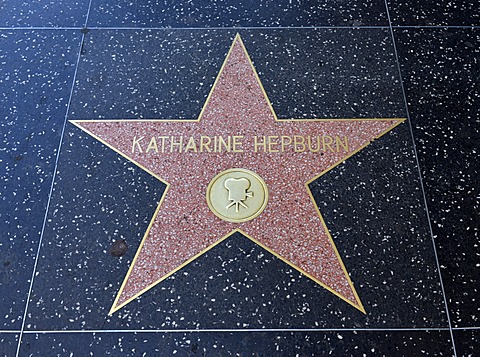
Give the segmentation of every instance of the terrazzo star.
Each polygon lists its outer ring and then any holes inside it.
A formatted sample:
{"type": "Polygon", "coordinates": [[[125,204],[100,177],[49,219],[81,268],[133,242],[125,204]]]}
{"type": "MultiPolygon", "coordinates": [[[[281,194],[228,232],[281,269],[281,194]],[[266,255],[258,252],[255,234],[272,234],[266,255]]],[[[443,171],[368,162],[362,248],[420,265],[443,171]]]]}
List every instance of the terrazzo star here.
{"type": "MultiPolygon", "coordinates": [[[[365,312],[364,308],[307,185],[401,123],[405,119],[278,120],[239,35],[237,35],[201,112],[197,120],[180,121],[158,120],[115,120],[73,121],[74,124],[165,183],[167,187],[110,311],[112,314],[234,233],[239,232],[250,239],[360,311],[365,312]],[[230,150],[215,151],[211,145],[207,162],[204,155],[187,155],[179,150],[161,150],[150,141],[146,149],[140,139],[146,133],[167,133],[170,138],[221,137],[227,145],[230,136],[230,150]],[[313,137],[348,138],[336,149],[331,145],[328,155],[321,155],[311,150],[295,150],[295,138],[313,137]],[[280,150],[283,142],[276,135],[292,139],[291,147],[280,150]],[[149,145],[156,155],[145,155],[149,145]],[[241,134],[234,138],[232,129],[241,134]],[[244,138],[258,138],[250,141],[244,138]]],[[[186,148],[192,149],[196,139],[186,139],[186,148]]]]}

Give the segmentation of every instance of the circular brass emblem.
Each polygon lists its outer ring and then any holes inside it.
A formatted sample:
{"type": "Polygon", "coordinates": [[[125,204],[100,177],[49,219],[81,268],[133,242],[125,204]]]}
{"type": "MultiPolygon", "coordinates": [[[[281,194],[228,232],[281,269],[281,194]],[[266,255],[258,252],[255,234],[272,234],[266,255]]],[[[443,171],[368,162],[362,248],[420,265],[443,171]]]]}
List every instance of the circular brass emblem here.
{"type": "Polygon", "coordinates": [[[253,219],[259,215],[267,205],[268,197],[268,192],[266,184],[260,176],[253,172],[242,168],[235,168],[226,170],[215,176],[209,184],[207,188],[206,198],[209,208],[215,215],[223,220],[231,222],[245,222],[253,219]]]}

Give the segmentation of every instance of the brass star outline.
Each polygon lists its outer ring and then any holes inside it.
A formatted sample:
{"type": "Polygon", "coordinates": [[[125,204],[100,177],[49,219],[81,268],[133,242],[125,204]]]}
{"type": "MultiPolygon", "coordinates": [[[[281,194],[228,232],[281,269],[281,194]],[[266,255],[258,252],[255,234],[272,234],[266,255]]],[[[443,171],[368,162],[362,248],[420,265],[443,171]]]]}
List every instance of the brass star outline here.
{"type": "Polygon", "coordinates": [[[308,186],[314,181],[368,145],[370,140],[359,146],[354,150],[343,156],[332,165],[327,165],[327,168],[304,183],[311,203],[320,221],[329,244],[334,253],[344,277],[354,296],[349,298],[300,267],[282,254],[280,254],[263,241],[253,237],[240,227],[230,230],[221,238],[209,244],[203,249],[169,271],[153,282],[141,287],[133,294],[124,300],[119,302],[128,282],[137,263],[141,262],[139,258],[143,248],[156,221],[167,194],[171,188],[171,183],[162,178],[159,174],[148,168],[146,164],[128,154],[128,150],[122,149],[103,134],[103,130],[109,130],[119,123],[132,123],[132,127],[136,124],[141,124],[147,126],[153,123],[181,123],[185,125],[192,123],[198,123],[203,119],[227,64],[228,64],[234,48],[241,48],[245,55],[251,70],[260,89],[271,116],[276,123],[306,123],[330,123],[329,125],[352,122],[359,123],[366,123],[370,122],[385,123],[373,137],[379,138],[406,120],[402,118],[348,119],[291,119],[279,120],[266,93],[240,36],[237,34],[231,46],[199,116],[196,120],[160,120],[156,121],[148,120],[77,120],[69,121],[164,183],[167,187],[145,233],[131,265],[108,315],[110,315],[185,266],[229,237],[236,232],[240,233],[298,271],[305,275],[365,314],[365,310],[355,289],[328,229],[308,186]],[[100,130],[96,127],[104,127],[100,130]]]}

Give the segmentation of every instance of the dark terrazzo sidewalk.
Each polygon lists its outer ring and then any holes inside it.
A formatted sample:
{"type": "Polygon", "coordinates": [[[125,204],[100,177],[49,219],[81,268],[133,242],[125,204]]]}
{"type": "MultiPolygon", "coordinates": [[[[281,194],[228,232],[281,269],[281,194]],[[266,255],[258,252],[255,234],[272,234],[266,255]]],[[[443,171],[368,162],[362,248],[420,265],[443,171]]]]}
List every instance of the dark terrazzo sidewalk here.
{"type": "Polygon", "coordinates": [[[453,1],[441,6],[431,1],[414,4],[399,1],[279,2],[226,1],[146,2],[87,0],[73,2],[44,0],[32,2],[4,2],[0,7],[0,125],[3,146],[0,150],[0,354],[8,356],[85,355],[167,355],[194,356],[443,355],[474,356],[480,348],[480,313],[478,293],[480,282],[478,147],[479,138],[480,16],[477,3],[453,1]],[[405,118],[409,119],[309,186],[367,313],[361,313],[238,232],[111,316],[107,315],[165,189],[164,184],[68,122],[73,119],[195,119],[199,114],[236,33],[241,35],[278,118],[405,118]],[[111,252],[114,242],[125,242],[127,251],[111,252]]]}

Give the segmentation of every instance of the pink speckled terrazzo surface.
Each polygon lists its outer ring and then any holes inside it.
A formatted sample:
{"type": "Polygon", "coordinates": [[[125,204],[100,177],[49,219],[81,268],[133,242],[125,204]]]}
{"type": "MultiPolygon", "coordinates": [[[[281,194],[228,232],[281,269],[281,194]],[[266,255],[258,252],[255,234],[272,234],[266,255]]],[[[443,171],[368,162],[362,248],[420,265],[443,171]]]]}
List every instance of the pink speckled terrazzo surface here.
{"type": "Polygon", "coordinates": [[[157,283],[172,271],[205,250],[237,228],[356,307],[362,307],[351,283],[308,190],[306,183],[318,176],[396,125],[400,120],[290,121],[276,120],[241,42],[237,39],[200,118],[196,121],[83,121],[76,124],[170,185],[140,249],[113,309],[126,303],[143,291],[157,283]],[[243,168],[253,171],[263,178],[268,188],[269,198],[266,208],[259,216],[249,222],[235,223],[223,221],[211,212],[206,201],[207,186],[216,175],[229,168],[243,168]],[[243,136],[241,152],[167,152],[144,151],[151,137],[171,136],[196,137],[205,136],[243,136]],[[293,146],[283,152],[254,152],[253,137],[276,136],[348,136],[349,151],[294,152],[293,146]],[[133,139],[145,137],[142,142],[143,152],[132,150],[133,139]]]}

